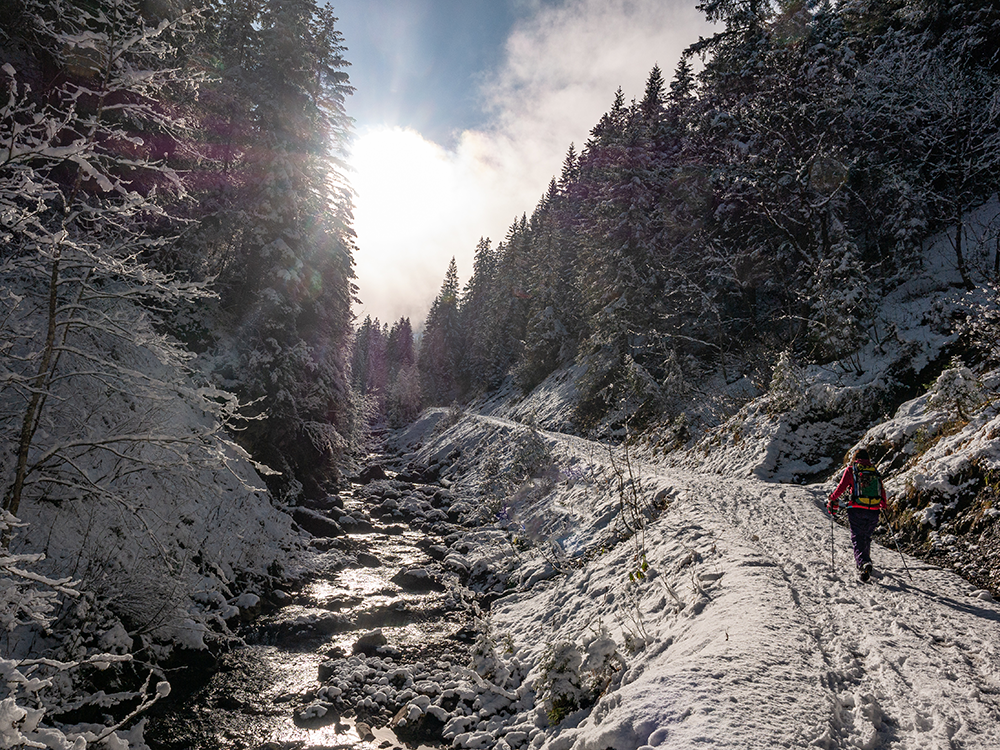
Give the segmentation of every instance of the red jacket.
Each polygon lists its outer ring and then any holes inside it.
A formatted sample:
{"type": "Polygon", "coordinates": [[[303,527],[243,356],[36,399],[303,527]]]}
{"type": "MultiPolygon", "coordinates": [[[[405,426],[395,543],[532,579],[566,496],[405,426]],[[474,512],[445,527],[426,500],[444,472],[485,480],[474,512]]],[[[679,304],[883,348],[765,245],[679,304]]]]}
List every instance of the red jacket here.
{"type": "MultiPolygon", "coordinates": [[[[881,490],[881,500],[879,504],[875,506],[866,505],[855,502],[854,497],[854,489],[855,485],[853,468],[855,463],[846,467],[839,483],[837,487],[830,496],[830,501],[836,501],[844,492],[849,492],[849,501],[846,507],[879,510],[883,510],[887,508],[887,497],[883,482],[881,490]]],[[[857,466],[871,467],[871,464],[861,462],[857,462],[857,466]]]]}

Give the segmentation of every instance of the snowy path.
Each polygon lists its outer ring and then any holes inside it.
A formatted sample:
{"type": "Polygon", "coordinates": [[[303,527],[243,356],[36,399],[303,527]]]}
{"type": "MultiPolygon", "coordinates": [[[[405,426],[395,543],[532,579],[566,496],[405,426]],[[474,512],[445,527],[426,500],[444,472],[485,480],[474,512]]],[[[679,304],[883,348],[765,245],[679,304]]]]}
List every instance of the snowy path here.
{"type": "MultiPolygon", "coordinates": [[[[897,551],[874,547],[875,578],[869,585],[856,581],[847,530],[837,525],[834,531],[837,568],[831,571],[830,523],[821,505],[829,488],[787,486],[646,466],[641,471],[645,491],[670,493],[670,505],[649,528],[645,548],[651,571],[641,587],[628,583],[628,572],[634,564],[634,547],[624,542],[570,574],[497,601],[490,619],[495,630],[511,633],[518,648],[537,651],[554,639],[578,640],[599,623],[609,626],[619,644],[642,632],[648,637],[646,647],[625,657],[629,667],[616,688],[606,693],[593,709],[547,732],[543,746],[562,750],[632,746],[766,748],[1000,748],[1000,607],[973,596],[974,588],[954,574],[908,558],[912,584],[897,551]]],[[[547,432],[561,463],[587,462],[594,478],[589,488],[559,484],[547,508],[523,509],[523,514],[556,512],[566,518],[565,546],[580,549],[599,540],[617,500],[602,487],[611,485],[608,448],[574,437],[547,432]]],[[[479,417],[496,426],[513,426],[507,420],[479,417]]]]}
{"type": "MultiPolygon", "coordinates": [[[[996,606],[971,597],[971,586],[953,574],[909,559],[907,563],[914,577],[911,584],[899,553],[876,546],[872,554],[879,575],[871,585],[855,581],[847,530],[835,527],[836,572],[830,573],[829,523],[821,508],[825,495],[821,488],[811,489],[700,479],[718,486],[713,505],[723,522],[729,524],[775,565],[777,589],[786,588],[797,610],[811,626],[801,631],[802,640],[822,655],[822,669],[816,677],[829,705],[828,730],[816,738],[829,747],[904,747],[909,748],[1000,747],[1000,659],[995,648],[1000,629],[1000,615],[996,606]]],[[[778,608],[770,616],[778,622],[787,615],[778,608]]]]}

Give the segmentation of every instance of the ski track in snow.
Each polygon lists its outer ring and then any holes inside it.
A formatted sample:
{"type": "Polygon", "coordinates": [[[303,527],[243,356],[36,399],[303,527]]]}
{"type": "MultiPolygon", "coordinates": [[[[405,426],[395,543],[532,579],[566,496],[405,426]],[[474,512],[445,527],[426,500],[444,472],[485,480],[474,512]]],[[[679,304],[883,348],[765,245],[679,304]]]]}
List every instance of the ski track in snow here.
{"type": "MultiPolygon", "coordinates": [[[[874,577],[867,585],[856,580],[848,530],[837,524],[833,530],[836,568],[831,569],[831,524],[822,506],[830,487],[781,485],[666,469],[647,463],[640,468],[646,492],[669,488],[675,499],[646,532],[651,586],[678,591],[683,583],[685,606],[676,614],[671,611],[671,597],[647,592],[638,606],[651,642],[630,661],[619,688],[605,695],[579,725],[557,730],[543,747],[603,749],[630,731],[637,740],[661,747],[925,749],[1000,748],[1000,610],[995,603],[972,597],[973,587],[954,574],[907,557],[912,583],[896,550],[873,545],[874,577]]],[[[611,609],[630,552],[624,548],[598,563],[495,605],[491,621],[529,644],[539,641],[539,620],[550,634],[578,634],[611,609]]],[[[558,448],[593,464],[610,464],[609,448],[577,437],[542,431],[558,448]]],[[[517,428],[516,423],[496,417],[476,417],[495,426],[517,428]]]]}

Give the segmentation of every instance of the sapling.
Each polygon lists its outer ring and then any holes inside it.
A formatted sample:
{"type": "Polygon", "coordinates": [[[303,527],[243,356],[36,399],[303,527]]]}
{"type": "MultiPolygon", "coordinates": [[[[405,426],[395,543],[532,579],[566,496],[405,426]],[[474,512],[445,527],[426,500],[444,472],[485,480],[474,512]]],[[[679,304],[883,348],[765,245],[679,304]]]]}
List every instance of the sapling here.
{"type": "Polygon", "coordinates": [[[632,456],[629,440],[628,425],[626,420],[626,438],[621,445],[621,460],[617,457],[614,447],[608,446],[610,464],[615,475],[616,489],[619,501],[619,518],[623,525],[626,534],[632,539],[634,567],[628,572],[630,580],[643,577],[648,566],[646,559],[646,528],[651,509],[643,487],[640,467],[632,456]]]}
{"type": "Polygon", "coordinates": [[[624,617],[627,624],[623,624],[622,629],[626,634],[626,643],[630,652],[634,653],[642,650],[650,640],[648,632],[645,625],[641,607],[642,598],[640,589],[641,583],[628,584],[625,594],[628,604],[624,612],[624,617]]]}
{"type": "Polygon", "coordinates": [[[984,401],[984,389],[982,384],[962,361],[957,358],[952,361],[951,367],[941,373],[928,393],[927,402],[929,407],[947,413],[954,418],[962,422],[966,421],[970,413],[984,401]]]}

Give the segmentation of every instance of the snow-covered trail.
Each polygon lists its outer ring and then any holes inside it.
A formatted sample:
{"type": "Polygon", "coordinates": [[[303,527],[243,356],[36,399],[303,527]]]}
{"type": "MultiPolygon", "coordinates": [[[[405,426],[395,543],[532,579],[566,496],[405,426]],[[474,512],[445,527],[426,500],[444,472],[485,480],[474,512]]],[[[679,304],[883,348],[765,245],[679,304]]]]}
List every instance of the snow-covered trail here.
{"type": "MultiPolygon", "coordinates": [[[[784,589],[810,626],[801,632],[802,642],[813,645],[823,662],[817,681],[829,704],[828,729],[817,738],[827,747],[904,747],[909,748],[1000,747],[1000,663],[995,644],[1000,631],[1000,613],[995,605],[971,596],[972,587],[955,574],[908,559],[912,583],[899,553],[876,545],[872,553],[878,577],[867,585],[855,579],[847,529],[834,527],[834,556],[840,559],[835,570],[830,567],[830,526],[822,507],[826,488],[799,488],[699,477],[700,483],[713,487],[711,506],[722,522],[729,525],[774,565],[776,589],[784,589]]],[[[784,613],[775,610],[770,617],[780,621],[784,613]]]]}
{"type": "MultiPolygon", "coordinates": [[[[898,552],[874,545],[875,579],[866,585],[856,580],[847,529],[837,525],[833,531],[836,568],[831,570],[831,527],[822,505],[829,488],[790,486],[692,473],[646,463],[639,469],[645,493],[667,492],[670,503],[648,530],[644,548],[651,570],[640,586],[627,581],[637,550],[625,542],[567,575],[496,601],[490,618],[494,630],[510,633],[517,647],[536,652],[555,639],[577,639],[601,625],[609,626],[619,643],[644,633],[646,646],[625,657],[629,668],[592,710],[571,718],[547,733],[543,748],[669,747],[796,748],[1000,748],[1000,607],[976,597],[973,587],[954,574],[908,558],[911,582],[898,552]]],[[[589,487],[558,485],[546,508],[523,509],[522,514],[561,514],[567,521],[562,539],[569,549],[593,545],[606,530],[617,500],[612,494],[608,447],[559,433],[545,433],[562,465],[585,461],[593,478],[589,487]]],[[[515,427],[505,419],[478,417],[494,426],[515,427]]]]}

